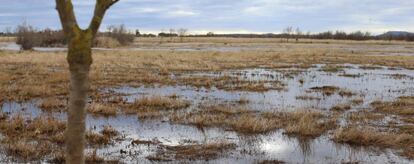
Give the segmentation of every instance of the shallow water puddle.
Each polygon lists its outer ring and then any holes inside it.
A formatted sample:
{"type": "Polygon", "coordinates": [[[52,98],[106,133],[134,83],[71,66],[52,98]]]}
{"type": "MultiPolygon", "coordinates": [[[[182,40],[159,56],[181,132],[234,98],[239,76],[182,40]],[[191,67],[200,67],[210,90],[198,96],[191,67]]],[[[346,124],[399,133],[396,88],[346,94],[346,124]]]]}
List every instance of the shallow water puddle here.
{"type": "Polygon", "coordinates": [[[121,87],[108,90],[120,93],[133,94],[126,97],[130,102],[143,95],[152,95],[169,96],[174,94],[190,101],[194,104],[204,104],[213,102],[220,103],[236,102],[242,99],[250,100],[247,106],[254,110],[292,110],[300,108],[307,108],[328,110],[338,104],[345,103],[350,103],[352,100],[359,99],[363,100],[361,104],[354,104],[353,109],[368,108],[371,103],[378,100],[385,101],[391,101],[401,96],[412,96],[414,93],[414,71],[402,69],[389,69],[385,67],[381,67],[377,69],[360,69],[359,66],[350,64],[338,72],[325,72],[320,69],[325,65],[316,65],[311,69],[296,70],[292,73],[288,70],[251,69],[208,73],[197,73],[178,75],[185,77],[206,76],[210,77],[231,76],[240,78],[241,80],[254,81],[262,81],[279,83],[281,82],[286,85],[286,89],[278,91],[274,90],[263,92],[229,91],[220,90],[213,87],[212,89],[198,88],[187,86],[166,86],[144,87],[135,88],[131,87],[121,87]],[[331,95],[326,95],[320,92],[311,90],[311,88],[329,86],[339,88],[331,95]],[[340,90],[350,91],[353,95],[339,95],[340,90]]]}
{"type": "MultiPolygon", "coordinates": [[[[243,80],[254,81],[281,82],[286,85],[286,89],[279,91],[254,92],[238,91],[225,91],[214,88],[210,89],[182,86],[126,87],[103,89],[102,92],[113,92],[127,94],[126,99],[131,102],[146,95],[170,96],[175,95],[192,103],[190,110],[204,104],[236,104],[241,98],[250,101],[245,105],[251,110],[294,110],[300,108],[310,108],[328,110],[337,104],[348,103],[357,97],[363,100],[362,104],[353,105],[354,110],[368,108],[370,103],[376,100],[388,101],[404,95],[408,96],[414,94],[414,71],[402,69],[389,69],[384,67],[375,69],[362,69],[357,65],[346,65],[337,72],[328,72],[320,71],[325,65],[316,65],[309,69],[296,69],[293,74],[290,69],[254,69],[234,70],[221,72],[181,74],[176,76],[206,76],[210,77],[229,76],[235,76],[243,80]],[[312,87],[332,86],[349,90],[356,95],[342,96],[337,93],[326,95],[317,91],[310,90],[312,87]],[[319,99],[297,99],[301,96],[315,97],[319,99]],[[342,76],[346,74],[359,76],[342,76]]],[[[146,157],[157,152],[161,144],[170,146],[179,145],[198,144],[224,141],[237,144],[236,149],[225,153],[209,162],[214,163],[254,163],[266,159],[270,160],[275,159],[285,161],[289,163],[332,163],[351,162],[374,163],[408,163],[412,162],[397,155],[395,151],[385,149],[353,147],[342,144],[337,144],[330,140],[328,136],[324,136],[314,139],[303,139],[285,136],[281,130],[264,135],[246,136],[222,129],[216,128],[199,129],[194,126],[172,124],[167,120],[139,120],[136,115],[127,115],[119,114],[115,117],[96,117],[88,114],[87,121],[87,128],[97,132],[107,125],[111,126],[122,134],[121,140],[116,140],[114,144],[98,148],[98,154],[108,159],[119,159],[123,162],[132,163],[152,163],[146,157]],[[133,144],[133,140],[152,141],[159,141],[159,144],[133,144]]],[[[35,100],[23,103],[7,102],[2,105],[3,112],[14,114],[21,113],[27,117],[34,117],[45,114],[37,107],[38,101],[35,100]]],[[[65,119],[65,114],[59,113],[53,115],[61,119],[65,119]]],[[[201,163],[206,161],[197,161],[201,163]]]]}
{"type": "MultiPolygon", "coordinates": [[[[155,153],[158,149],[159,145],[145,144],[132,144],[133,141],[138,139],[142,141],[158,141],[163,145],[168,145],[172,146],[185,144],[186,145],[195,143],[200,144],[207,142],[210,143],[224,141],[237,144],[237,148],[224,154],[218,158],[210,161],[212,163],[254,163],[264,159],[276,159],[291,163],[336,163],[354,161],[368,163],[387,163],[391,162],[404,163],[409,163],[411,162],[397,155],[391,150],[380,150],[376,148],[372,148],[352,147],[347,145],[333,143],[328,137],[324,136],[314,139],[304,139],[283,135],[282,131],[278,131],[264,135],[246,136],[237,134],[237,133],[216,128],[207,128],[202,131],[192,126],[179,125],[157,120],[151,121],[139,121],[136,116],[119,115],[116,117],[111,117],[107,118],[88,115],[87,120],[87,125],[88,129],[98,132],[105,126],[110,125],[122,134],[121,140],[116,140],[113,144],[101,147],[96,152],[107,159],[121,159],[122,162],[132,163],[136,162],[145,163],[152,163],[146,157],[155,153]],[[121,150],[126,152],[121,154],[121,150]]],[[[11,108],[21,107],[25,108],[25,114],[35,117],[36,115],[41,113],[34,103],[28,103],[7,105],[11,103],[7,103],[3,105],[3,111],[7,111],[18,112],[11,108]]],[[[88,149],[89,152],[94,149],[88,149]]]]}

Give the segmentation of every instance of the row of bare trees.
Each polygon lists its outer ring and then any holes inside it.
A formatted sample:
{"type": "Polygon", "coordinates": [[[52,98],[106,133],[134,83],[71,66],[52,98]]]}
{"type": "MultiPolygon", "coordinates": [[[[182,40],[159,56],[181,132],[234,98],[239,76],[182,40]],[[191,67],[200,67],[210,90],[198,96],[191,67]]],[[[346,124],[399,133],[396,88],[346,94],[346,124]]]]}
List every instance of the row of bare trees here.
{"type": "MultiPolygon", "coordinates": [[[[180,37],[180,41],[183,42],[184,38],[184,37],[188,35],[188,29],[184,28],[174,29],[170,28],[168,33],[166,32],[162,32],[157,35],[160,37],[170,37],[170,39],[171,41],[173,37],[180,37]]],[[[163,29],[162,31],[164,31],[163,29]]]]}
{"type": "Polygon", "coordinates": [[[373,35],[369,32],[358,31],[347,33],[343,31],[329,31],[317,33],[303,32],[298,28],[295,29],[291,27],[284,29],[282,33],[278,34],[271,33],[263,34],[216,34],[212,32],[206,34],[186,35],[192,37],[222,37],[245,38],[281,38],[282,41],[289,42],[289,40],[294,39],[297,41],[300,39],[324,39],[345,40],[385,40],[392,41],[390,40],[410,41],[414,41],[414,33],[404,32],[389,32],[379,35],[373,35]]]}

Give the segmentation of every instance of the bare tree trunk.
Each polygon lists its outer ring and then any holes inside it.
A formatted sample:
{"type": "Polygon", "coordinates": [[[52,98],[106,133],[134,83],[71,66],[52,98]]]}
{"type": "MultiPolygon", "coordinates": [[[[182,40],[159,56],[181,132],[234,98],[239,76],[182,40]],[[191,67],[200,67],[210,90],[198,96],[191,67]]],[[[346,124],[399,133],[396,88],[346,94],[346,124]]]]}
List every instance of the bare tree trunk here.
{"type": "Polygon", "coordinates": [[[69,50],[67,60],[69,65],[70,73],[70,92],[69,105],[67,126],[67,130],[65,135],[66,139],[66,162],[69,164],[76,164],[84,162],[85,129],[85,119],[86,115],[85,113],[85,109],[87,102],[88,93],[89,89],[89,75],[90,67],[92,63],[92,52],[91,48],[92,42],[92,34],[84,31],[78,31],[78,36],[71,40],[69,44],[69,50]]]}
{"type": "Polygon", "coordinates": [[[66,141],[66,158],[67,156],[66,162],[69,164],[82,163],[84,159],[85,131],[85,109],[89,87],[88,77],[89,73],[89,65],[75,64],[70,64],[70,94],[68,115],[67,126],[66,135],[65,133],[66,141]]]}

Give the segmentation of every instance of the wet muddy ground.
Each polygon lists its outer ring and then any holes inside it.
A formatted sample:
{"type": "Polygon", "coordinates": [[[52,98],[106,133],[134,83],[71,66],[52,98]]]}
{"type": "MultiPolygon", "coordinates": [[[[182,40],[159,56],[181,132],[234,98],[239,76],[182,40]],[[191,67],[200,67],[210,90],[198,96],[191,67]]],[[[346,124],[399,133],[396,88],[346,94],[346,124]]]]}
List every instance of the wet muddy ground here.
{"type": "MultiPolygon", "coordinates": [[[[127,163],[136,163],[168,162],[175,161],[197,163],[203,163],[207,161],[213,163],[258,163],[266,161],[283,161],[289,163],[344,163],[349,162],[372,163],[411,163],[414,162],[399,154],[399,150],[369,146],[363,147],[337,143],[331,139],[332,131],[313,138],[286,135],[282,129],[262,134],[241,134],[225,128],[215,127],[201,127],[177,123],[170,120],[171,116],[167,115],[154,119],[142,119],[136,115],[126,114],[120,110],[117,115],[106,117],[89,114],[87,118],[87,126],[91,131],[98,132],[109,125],[121,133],[111,144],[88,148],[89,153],[95,150],[97,154],[108,160],[116,160],[127,163]],[[214,143],[224,143],[229,144],[226,149],[208,157],[180,158],[177,152],[169,154],[174,146],[197,145],[204,145],[214,143]]],[[[206,105],[219,104],[235,106],[239,106],[252,111],[266,112],[291,111],[306,109],[330,113],[339,105],[344,104],[349,105],[350,109],[338,114],[340,126],[344,126],[348,123],[344,119],[348,112],[354,112],[372,108],[371,104],[376,101],[393,101],[403,96],[414,96],[414,71],[400,68],[377,66],[367,66],[348,64],[334,65],[316,64],[309,68],[285,68],[273,69],[263,68],[241,69],[206,72],[172,73],[168,76],[174,79],[189,77],[198,78],[211,78],[230,77],[253,83],[259,83],[271,89],[260,91],[246,91],[222,89],[215,87],[196,87],[186,84],[170,86],[162,85],[133,87],[127,86],[112,88],[101,88],[99,92],[122,97],[128,104],[148,96],[159,96],[164,97],[173,96],[191,103],[186,109],[176,112],[187,113],[197,110],[203,110],[202,106],[206,105]],[[276,84],[278,89],[273,88],[276,84]]],[[[44,112],[39,108],[40,98],[25,102],[4,102],[1,110],[11,116],[20,114],[25,117],[32,118],[43,115],[65,121],[65,113],[50,113],[44,112]]],[[[379,120],[378,124],[386,124],[390,121],[395,121],[394,117],[379,120]]],[[[3,162],[17,160],[12,157],[4,156],[3,162]]]]}

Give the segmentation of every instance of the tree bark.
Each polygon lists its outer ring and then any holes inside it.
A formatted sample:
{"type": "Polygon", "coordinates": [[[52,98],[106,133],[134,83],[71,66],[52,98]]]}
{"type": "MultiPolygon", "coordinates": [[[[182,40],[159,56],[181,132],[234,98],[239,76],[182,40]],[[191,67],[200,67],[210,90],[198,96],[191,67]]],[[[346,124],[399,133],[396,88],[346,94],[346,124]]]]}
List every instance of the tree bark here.
{"type": "Polygon", "coordinates": [[[66,163],[71,164],[79,163],[83,163],[84,159],[85,131],[85,109],[89,86],[88,78],[90,66],[86,65],[78,64],[70,64],[70,91],[69,106],[67,122],[67,128],[65,136],[66,138],[66,163]]]}
{"type": "Polygon", "coordinates": [[[70,75],[70,89],[69,106],[67,118],[67,128],[65,132],[65,137],[66,151],[65,155],[67,164],[81,164],[85,163],[84,151],[85,145],[85,132],[86,128],[85,121],[86,114],[85,109],[87,102],[89,87],[89,73],[92,62],[92,49],[91,49],[93,40],[98,31],[106,11],[107,9],[120,0],[96,0],[96,4],[94,14],[88,29],[84,30],[80,30],[73,11],[73,6],[71,0],[56,0],[56,8],[58,11],[62,26],[65,36],[68,41],[68,51],[67,60],[69,65],[70,75]]]}
{"type": "Polygon", "coordinates": [[[71,164],[75,164],[84,163],[85,133],[86,126],[85,121],[86,114],[85,109],[87,102],[88,92],[90,88],[89,85],[89,75],[90,67],[92,63],[92,52],[91,48],[92,42],[92,33],[85,31],[78,30],[73,39],[69,43],[69,50],[67,60],[69,64],[70,74],[70,89],[69,108],[68,113],[67,128],[65,136],[66,138],[66,163],[71,164]]]}

